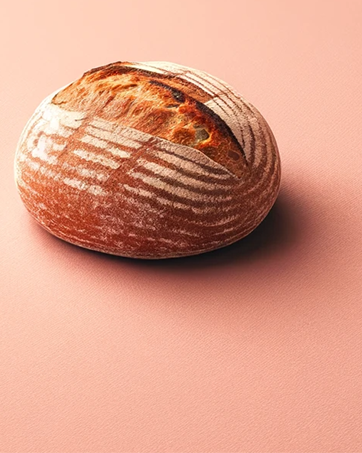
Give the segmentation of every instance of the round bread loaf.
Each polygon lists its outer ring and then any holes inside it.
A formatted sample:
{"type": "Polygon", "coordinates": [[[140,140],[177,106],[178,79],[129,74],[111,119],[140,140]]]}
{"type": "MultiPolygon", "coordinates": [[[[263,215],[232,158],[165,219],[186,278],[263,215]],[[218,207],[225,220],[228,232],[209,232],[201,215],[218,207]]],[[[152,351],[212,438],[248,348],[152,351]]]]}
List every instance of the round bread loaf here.
{"type": "Polygon", "coordinates": [[[117,62],[88,71],[78,80],[50,95],[37,108],[20,137],[15,160],[15,177],[19,193],[27,209],[39,224],[55,236],[82,247],[116,255],[150,259],[176,257],[198,254],[228,245],[247,235],[263,220],[276,200],[280,184],[280,159],[274,136],[262,115],[227,84],[204,72],[172,63],[160,62],[135,63],[117,62]]]}

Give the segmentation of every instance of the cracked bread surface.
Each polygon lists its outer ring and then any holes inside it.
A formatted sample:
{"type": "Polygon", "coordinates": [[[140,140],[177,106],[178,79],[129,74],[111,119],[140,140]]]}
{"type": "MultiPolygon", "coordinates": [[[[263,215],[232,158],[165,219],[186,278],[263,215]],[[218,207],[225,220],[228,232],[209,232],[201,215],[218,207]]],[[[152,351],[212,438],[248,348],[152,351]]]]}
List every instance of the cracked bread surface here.
{"type": "Polygon", "coordinates": [[[78,80],[59,92],[51,102],[72,111],[83,111],[90,116],[96,116],[109,121],[117,122],[124,126],[130,127],[160,138],[196,149],[224,167],[239,178],[248,171],[248,165],[242,147],[224,121],[205,104],[211,97],[199,87],[194,84],[175,77],[166,77],[130,66],[125,63],[116,63],[103,67],[94,69],[87,72],[78,80]]]}

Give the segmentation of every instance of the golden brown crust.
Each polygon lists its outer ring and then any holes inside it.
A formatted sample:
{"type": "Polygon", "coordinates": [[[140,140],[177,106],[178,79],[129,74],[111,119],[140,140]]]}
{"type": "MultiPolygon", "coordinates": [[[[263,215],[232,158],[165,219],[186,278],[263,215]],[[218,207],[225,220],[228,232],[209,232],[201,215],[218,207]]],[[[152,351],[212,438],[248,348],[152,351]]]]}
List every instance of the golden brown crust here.
{"type": "Polygon", "coordinates": [[[53,99],[53,103],[69,110],[86,112],[92,116],[97,116],[173,142],[195,148],[239,177],[243,175],[247,169],[247,164],[243,150],[228,126],[211,110],[204,103],[211,98],[206,92],[196,85],[176,77],[161,75],[134,68],[122,63],[116,63],[92,70],[84,74],[81,78],[58,93],[53,99]]]}

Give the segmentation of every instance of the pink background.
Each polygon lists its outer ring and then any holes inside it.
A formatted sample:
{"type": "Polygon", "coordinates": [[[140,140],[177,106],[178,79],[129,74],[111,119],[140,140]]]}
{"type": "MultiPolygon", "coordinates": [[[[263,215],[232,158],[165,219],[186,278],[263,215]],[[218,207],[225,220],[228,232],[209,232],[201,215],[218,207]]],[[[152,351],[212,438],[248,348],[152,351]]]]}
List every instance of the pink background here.
{"type": "Polygon", "coordinates": [[[0,126],[0,259],[0,452],[362,452],[362,56],[362,1],[223,0],[145,1],[2,0],[0,10],[0,126]],[[205,70],[230,83],[263,113],[275,133],[282,160],[282,190],[274,209],[261,226],[244,241],[219,251],[193,258],[153,262],[116,258],[81,249],[54,238],[34,223],[21,203],[13,181],[14,152],[21,130],[39,102],[50,93],[80,76],[87,69],[118,60],[140,61],[166,60],[205,70]]]}

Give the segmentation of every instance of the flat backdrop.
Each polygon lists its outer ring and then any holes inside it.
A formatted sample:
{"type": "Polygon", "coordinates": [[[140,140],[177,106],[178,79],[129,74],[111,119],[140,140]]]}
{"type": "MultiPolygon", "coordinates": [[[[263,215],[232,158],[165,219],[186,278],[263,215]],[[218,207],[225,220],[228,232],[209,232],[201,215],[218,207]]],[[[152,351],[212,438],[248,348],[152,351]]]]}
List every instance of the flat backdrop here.
{"type": "Polygon", "coordinates": [[[362,2],[358,0],[248,0],[158,0],[152,1],[1,0],[0,15],[0,451],[41,453],[132,452],[162,453],[301,452],[362,452],[362,29],[362,2]],[[13,161],[17,140],[28,118],[45,95],[81,76],[88,69],[119,60],[137,61],[166,60],[205,70],[230,83],[262,112],[275,133],[282,160],[282,188],[276,205],[261,226],[247,238],[230,247],[198,257],[155,262],[117,258],[77,248],[51,236],[31,219],[17,195],[13,178],[13,161]]]}

